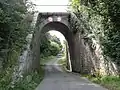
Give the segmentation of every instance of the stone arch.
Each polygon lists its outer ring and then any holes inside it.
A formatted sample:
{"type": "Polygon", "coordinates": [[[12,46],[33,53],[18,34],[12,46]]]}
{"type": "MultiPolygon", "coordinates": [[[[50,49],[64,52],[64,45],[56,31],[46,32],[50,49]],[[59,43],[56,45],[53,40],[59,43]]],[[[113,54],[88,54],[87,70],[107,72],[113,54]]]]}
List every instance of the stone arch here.
{"type": "Polygon", "coordinates": [[[32,43],[34,43],[32,47],[33,47],[34,60],[36,60],[35,65],[36,65],[36,69],[37,68],[39,64],[39,61],[40,57],[39,59],[40,53],[40,42],[42,38],[45,33],[51,30],[55,30],[58,31],[63,34],[63,35],[67,41],[68,43],[70,55],[70,59],[71,61],[74,57],[73,50],[74,49],[73,46],[73,35],[71,31],[70,32],[70,28],[63,23],[55,21],[53,22],[49,22],[43,25],[43,27],[39,29],[37,33],[35,34],[34,39],[35,42],[32,43]]]}
{"type": "Polygon", "coordinates": [[[56,30],[62,33],[66,39],[68,43],[70,55],[70,58],[72,67],[72,71],[77,72],[81,72],[82,70],[81,63],[82,65],[80,58],[80,43],[81,45],[80,37],[79,33],[73,33],[73,31],[71,27],[70,16],[72,14],[68,13],[61,13],[63,14],[59,13],[41,13],[38,15],[37,24],[36,22],[36,27],[33,38],[31,46],[32,56],[33,60],[32,65],[33,65],[32,67],[33,69],[37,69],[40,65],[40,39],[42,39],[42,35],[49,31],[50,30],[56,30]],[[49,21],[48,18],[51,17],[53,18],[53,21],[49,21]],[[57,21],[57,17],[61,17],[61,20],[59,21],[57,21]]]}

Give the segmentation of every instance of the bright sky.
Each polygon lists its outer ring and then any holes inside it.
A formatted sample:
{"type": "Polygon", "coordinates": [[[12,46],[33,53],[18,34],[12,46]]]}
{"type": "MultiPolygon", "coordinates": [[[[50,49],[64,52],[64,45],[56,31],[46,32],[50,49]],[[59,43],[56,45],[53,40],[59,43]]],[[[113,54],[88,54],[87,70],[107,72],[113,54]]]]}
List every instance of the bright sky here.
{"type": "Polygon", "coordinates": [[[66,5],[68,5],[69,1],[70,0],[31,0],[34,4],[39,5],[39,6],[36,6],[36,10],[40,12],[66,12],[67,10],[67,6],[65,6],[66,5]],[[64,6],[48,6],[50,5],[64,5],[64,6]],[[43,6],[44,5],[49,5],[47,6],[43,6]],[[40,6],[40,5],[41,5],[41,6],[40,6]]]}

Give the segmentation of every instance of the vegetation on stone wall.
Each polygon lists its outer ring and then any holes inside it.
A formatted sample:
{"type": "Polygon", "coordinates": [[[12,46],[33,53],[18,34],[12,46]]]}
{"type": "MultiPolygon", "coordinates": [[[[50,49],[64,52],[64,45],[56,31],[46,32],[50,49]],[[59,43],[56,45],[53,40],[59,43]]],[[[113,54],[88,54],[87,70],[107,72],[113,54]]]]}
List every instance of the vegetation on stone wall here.
{"type": "Polygon", "coordinates": [[[120,16],[120,1],[118,0],[72,0],[72,6],[73,10],[79,19],[82,19],[86,26],[83,26],[87,29],[83,29],[85,30],[81,32],[90,39],[92,39],[96,40],[100,44],[103,51],[103,55],[110,58],[110,60],[114,61],[119,67],[120,63],[120,38],[120,22],[119,24],[120,16]]]}
{"type": "MultiPolygon", "coordinates": [[[[25,46],[27,42],[26,40],[26,36],[30,33],[31,33],[31,22],[32,18],[27,17],[33,13],[29,11],[28,10],[28,6],[26,4],[27,0],[24,0],[26,2],[23,2],[23,0],[6,0],[0,0],[0,90],[9,90],[11,81],[12,81],[12,77],[14,70],[15,65],[17,65],[18,58],[23,50],[24,50],[26,46],[25,46]]],[[[30,8],[30,3],[29,6],[30,8]]]]}

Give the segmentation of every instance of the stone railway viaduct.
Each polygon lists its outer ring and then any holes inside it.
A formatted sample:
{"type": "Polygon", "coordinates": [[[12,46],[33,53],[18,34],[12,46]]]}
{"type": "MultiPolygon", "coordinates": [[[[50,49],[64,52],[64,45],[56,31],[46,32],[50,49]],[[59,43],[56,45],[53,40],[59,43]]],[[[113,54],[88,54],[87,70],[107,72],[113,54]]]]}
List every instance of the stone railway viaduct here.
{"type": "Polygon", "coordinates": [[[103,59],[101,59],[99,58],[103,56],[100,56],[101,49],[100,51],[100,45],[96,45],[98,46],[94,49],[95,50],[91,49],[91,44],[90,44],[85,40],[89,40],[83,36],[85,35],[83,32],[88,29],[86,23],[85,23],[81,20],[83,19],[81,16],[81,19],[78,19],[75,14],[66,12],[67,13],[59,12],[55,12],[53,13],[39,13],[37,17],[37,22],[36,20],[35,24],[36,22],[33,35],[32,33],[32,38],[30,39],[29,44],[27,49],[21,57],[19,61],[22,61],[22,63],[19,68],[19,71],[27,72],[31,72],[31,70],[39,69],[40,67],[40,46],[41,40],[46,32],[51,31],[49,30],[54,30],[58,31],[62,33],[66,39],[68,43],[70,56],[71,63],[72,69],[73,72],[77,72],[83,74],[90,74],[92,70],[92,72],[99,70],[106,72],[105,67],[106,69],[106,66],[103,59]]]}
{"type": "MultiPolygon", "coordinates": [[[[68,43],[70,56],[71,63],[72,69],[73,72],[86,73],[90,73],[91,68],[88,67],[87,62],[85,66],[86,58],[85,53],[86,53],[85,49],[84,44],[82,41],[82,40],[79,30],[78,31],[74,28],[72,28],[76,26],[75,25],[76,22],[75,19],[74,15],[73,15],[70,13],[66,13],[58,12],[60,13],[56,12],[58,13],[53,12],[55,13],[39,13],[36,24],[35,31],[33,35],[33,38],[32,38],[30,50],[31,54],[29,56],[32,60],[31,64],[28,65],[28,68],[35,69],[39,68],[40,64],[40,43],[43,35],[47,32],[51,30],[55,30],[61,32],[64,36],[66,39],[68,43]],[[74,19],[74,21],[72,20],[74,19]],[[75,22],[74,24],[73,22],[74,22],[75,22]]],[[[88,64],[90,64],[89,61],[88,64]]]]}
{"type": "MultiPolygon", "coordinates": [[[[54,30],[58,31],[62,33],[66,39],[68,43],[69,49],[70,58],[72,69],[73,72],[77,72],[83,74],[89,74],[94,73],[99,71],[100,74],[105,75],[113,75],[118,74],[118,71],[116,66],[113,62],[105,60],[102,54],[102,51],[99,43],[98,42],[100,41],[94,41],[88,37],[86,35],[89,30],[89,25],[84,19],[82,16],[78,19],[76,15],[75,14],[70,12],[71,13],[65,12],[67,13],[59,12],[60,13],[56,12],[52,13],[39,13],[37,16],[37,21],[35,21],[34,31],[33,34],[28,38],[27,36],[28,42],[27,49],[23,52],[19,59],[20,64],[18,65],[19,70],[15,71],[19,73],[18,75],[24,74],[40,68],[40,48],[41,40],[46,32],[51,31],[49,30],[54,30]]],[[[16,78],[16,74],[15,76],[16,78]]],[[[34,24],[34,21],[33,22],[34,24]]],[[[68,63],[68,60],[67,61],[68,63]]],[[[69,68],[69,65],[68,66],[69,68]]]]}

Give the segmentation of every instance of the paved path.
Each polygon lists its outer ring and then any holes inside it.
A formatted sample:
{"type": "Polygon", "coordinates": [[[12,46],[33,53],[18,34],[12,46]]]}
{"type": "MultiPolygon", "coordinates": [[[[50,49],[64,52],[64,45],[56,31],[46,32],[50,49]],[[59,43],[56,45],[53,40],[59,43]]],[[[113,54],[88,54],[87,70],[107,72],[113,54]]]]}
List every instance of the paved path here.
{"type": "Polygon", "coordinates": [[[91,83],[91,82],[86,79],[81,77],[77,74],[69,73],[62,71],[63,70],[59,67],[61,66],[56,64],[56,60],[53,60],[48,63],[47,64],[45,70],[46,74],[45,72],[45,77],[44,79],[36,89],[37,90],[108,90],[106,89],[105,89],[102,87],[96,84],[91,83]],[[53,64],[55,65],[52,65],[53,64]]]}

